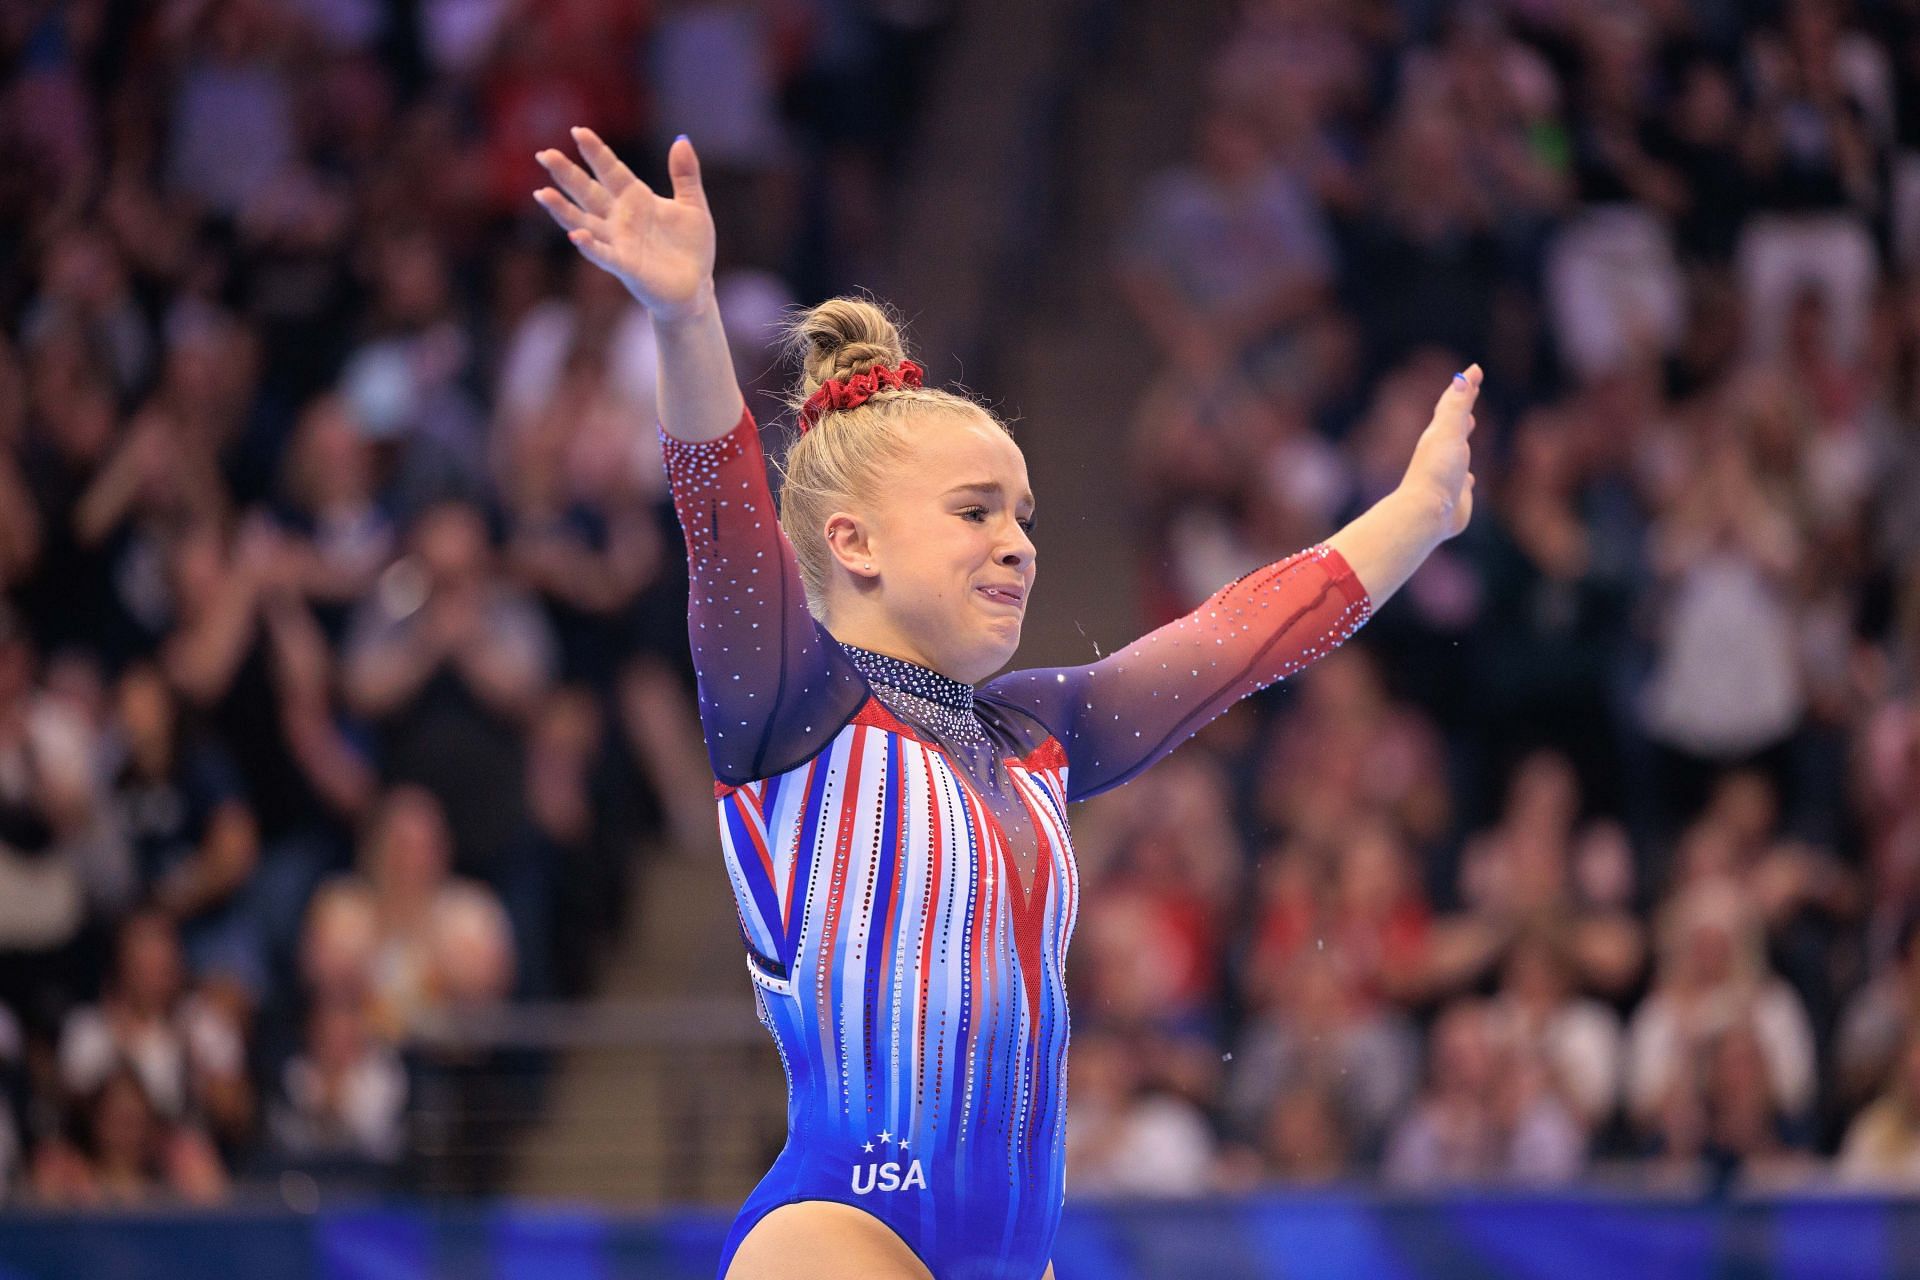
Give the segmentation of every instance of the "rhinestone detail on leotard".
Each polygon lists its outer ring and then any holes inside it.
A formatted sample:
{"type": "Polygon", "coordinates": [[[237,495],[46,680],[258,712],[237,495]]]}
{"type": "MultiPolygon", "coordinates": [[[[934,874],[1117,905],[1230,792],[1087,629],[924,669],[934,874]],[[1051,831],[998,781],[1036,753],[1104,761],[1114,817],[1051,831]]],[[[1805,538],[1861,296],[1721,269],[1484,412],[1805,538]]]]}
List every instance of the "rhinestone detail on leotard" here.
{"type": "Polygon", "coordinates": [[[840,647],[890,709],[907,714],[953,741],[977,741],[986,738],[974,710],[974,687],[918,664],[839,641],[840,647]]]}

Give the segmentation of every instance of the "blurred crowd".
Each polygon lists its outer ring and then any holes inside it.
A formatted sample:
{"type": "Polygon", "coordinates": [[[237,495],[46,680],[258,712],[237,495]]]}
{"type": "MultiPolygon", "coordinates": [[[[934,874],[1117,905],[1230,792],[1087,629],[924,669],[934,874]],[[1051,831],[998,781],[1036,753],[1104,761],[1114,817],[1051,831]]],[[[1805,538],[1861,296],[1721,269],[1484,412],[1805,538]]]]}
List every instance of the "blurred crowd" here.
{"type": "Polygon", "coordinates": [[[711,843],[710,791],[686,656],[684,560],[653,437],[652,329],[613,279],[583,263],[530,198],[546,179],[532,155],[587,122],[655,178],[674,133],[698,137],[724,241],[717,282],[745,382],[757,397],[782,376],[767,345],[792,298],[848,288],[882,251],[887,189],[941,7],[700,0],[0,0],[0,1117],[0,1191],[60,1206],[219,1199],[246,1180],[296,1168],[377,1185],[418,1185],[418,1097],[474,1077],[472,1052],[436,1062],[417,1048],[461,1012],[585,993],[623,920],[634,851],[646,836],[711,843]]]}
{"type": "MultiPolygon", "coordinates": [[[[1139,585],[1159,620],[1242,572],[1318,539],[1394,485],[1449,373],[1481,360],[1476,517],[1354,641],[1299,681],[1247,701],[1155,772],[1085,807],[1075,823],[1087,894],[1076,948],[1070,1180],[1081,1190],[1164,1194],[1377,1177],[1400,1187],[1627,1178],[1637,1187],[1920,1186],[1920,1],[1247,0],[1209,70],[1187,161],[1147,183],[1116,247],[1119,285],[1159,352],[1129,452],[1144,529],[1139,585]]],[[[420,1095],[473,1067],[418,1051],[448,1019],[510,999],[583,995],[622,919],[638,839],[709,843],[712,815],[686,656],[683,560],[652,437],[652,332],[614,281],[580,262],[532,203],[536,151],[586,120],[652,177],[673,133],[697,138],[723,236],[718,288],[744,382],[768,422],[782,376],[767,345],[784,307],[868,282],[888,254],[889,199],[944,8],[837,0],[0,0],[0,1192],[64,1206],[223,1198],[243,1180],[293,1168],[406,1183],[420,1095]]]]}
{"type": "Polygon", "coordinates": [[[1185,161],[1146,182],[1115,249],[1120,285],[1160,360],[1131,432],[1135,491],[1149,531],[1139,569],[1157,618],[1173,617],[1237,574],[1320,538],[1396,484],[1439,391],[1471,359],[1488,369],[1477,418],[1475,518],[1349,646],[1295,682],[1248,701],[1159,771],[1087,807],[1075,826],[1087,891],[1076,949],[1070,1181],[1084,1190],[1166,1193],[1377,1176],[1397,1188],[1606,1180],[1698,1191],[1809,1183],[1920,1190],[1920,142],[1920,5],[1908,0],[1464,0],[1246,0],[1210,67],[1185,161]]]}

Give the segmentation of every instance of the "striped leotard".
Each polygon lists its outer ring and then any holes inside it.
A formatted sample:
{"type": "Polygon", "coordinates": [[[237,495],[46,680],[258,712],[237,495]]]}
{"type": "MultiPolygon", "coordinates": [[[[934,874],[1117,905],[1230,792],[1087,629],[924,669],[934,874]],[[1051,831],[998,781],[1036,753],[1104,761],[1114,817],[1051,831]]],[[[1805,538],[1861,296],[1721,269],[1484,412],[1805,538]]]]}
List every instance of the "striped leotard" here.
{"type": "Polygon", "coordinates": [[[1063,1198],[1067,1014],[1063,963],[1078,904],[1066,805],[1126,782],[1234,703],[1338,645],[1369,616],[1365,591],[1337,552],[1319,546],[1241,577],[1184,617],[1092,665],[1010,672],[977,689],[915,664],[839,643],[807,611],[796,560],[778,525],[755,424],[746,415],[725,438],[696,445],[661,436],[691,569],[689,625],[725,853],[759,1011],[783,1060],[789,1086],[789,1141],[736,1220],[721,1262],[722,1276],[745,1234],[773,1208],[805,1199],[842,1202],[875,1216],[909,1245],[937,1280],[1039,1280],[1046,1268],[1063,1198]]]}

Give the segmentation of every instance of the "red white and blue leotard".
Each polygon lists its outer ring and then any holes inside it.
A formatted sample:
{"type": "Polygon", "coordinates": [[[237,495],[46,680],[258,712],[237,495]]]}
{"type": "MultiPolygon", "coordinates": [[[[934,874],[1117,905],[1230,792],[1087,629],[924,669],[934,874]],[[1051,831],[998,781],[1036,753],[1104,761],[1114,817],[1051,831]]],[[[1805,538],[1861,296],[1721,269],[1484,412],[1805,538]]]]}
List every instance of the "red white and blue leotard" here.
{"type": "Polygon", "coordinates": [[[897,1232],[939,1280],[1038,1280],[1046,1269],[1062,1203],[1068,1017],[1063,964],[1079,893],[1065,807],[1132,778],[1234,703],[1337,646],[1369,617],[1367,594],[1338,553],[1320,546],[1241,577],[1189,614],[1093,665],[1012,672],[976,689],[914,664],[838,643],[808,612],[794,553],[779,528],[755,424],[746,415],[727,437],[697,445],[662,436],[676,508],[687,537],[691,585],[689,625],[725,852],[760,1013],[780,1052],[789,1084],[789,1140],[749,1199],[727,1240],[721,1275],[747,1232],[771,1209],[800,1200],[831,1200],[863,1209],[897,1232]]]}

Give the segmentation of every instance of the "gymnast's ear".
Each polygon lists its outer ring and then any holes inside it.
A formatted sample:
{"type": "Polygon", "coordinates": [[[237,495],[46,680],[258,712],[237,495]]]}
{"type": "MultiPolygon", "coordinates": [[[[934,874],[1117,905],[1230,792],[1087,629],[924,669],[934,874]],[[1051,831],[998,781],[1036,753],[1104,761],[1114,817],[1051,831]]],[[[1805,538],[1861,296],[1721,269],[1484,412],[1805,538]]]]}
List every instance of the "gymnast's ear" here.
{"type": "Polygon", "coordinates": [[[857,579],[870,580],[879,577],[871,524],[866,518],[851,512],[840,510],[829,515],[823,530],[825,544],[838,566],[857,579]]]}

